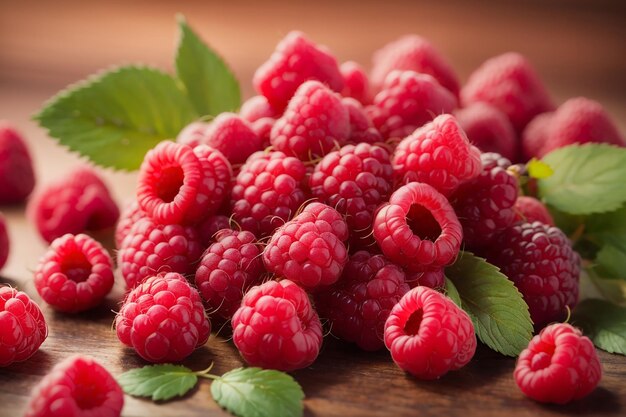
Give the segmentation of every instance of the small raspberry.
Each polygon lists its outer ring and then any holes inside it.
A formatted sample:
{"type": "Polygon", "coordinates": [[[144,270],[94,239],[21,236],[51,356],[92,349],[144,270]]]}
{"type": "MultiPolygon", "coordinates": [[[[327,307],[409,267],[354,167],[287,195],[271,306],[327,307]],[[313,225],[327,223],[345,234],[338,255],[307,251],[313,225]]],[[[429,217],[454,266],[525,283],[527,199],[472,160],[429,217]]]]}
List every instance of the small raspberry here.
{"type": "Polygon", "coordinates": [[[24,202],[32,191],[35,185],[35,179],[31,157],[27,145],[22,137],[8,122],[0,120],[0,204],[12,204],[24,202]]]}
{"type": "Polygon", "coordinates": [[[451,370],[458,370],[467,364],[474,355],[477,344],[473,323],[468,315],[446,296],[430,288],[422,286],[413,289],[405,294],[391,312],[386,322],[384,332],[385,344],[390,351],[394,361],[399,367],[420,379],[437,379],[451,370]]]}
{"type": "Polygon", "coordinates": [[[25,361],[37,351],[48,335],[48,328],[44,317],[38,305],[25,293],[9,287],[0,287],[0,367],[7,366],[15,362],[25,361]]]}
{"type": "Polygon", "coordinates": [[[358,144],[363,142],[372,144],[383,141],[381,134],[374,126],[366,111],[360,103],[354,99],[349,97],[342,99],[342,103],[347,110],[349,115],[350,131],[348,142],[355,144],[358,144]]]}
{"type": "Polygon", "coordinates": [[[595,389],[602,377],[602,368],[596,351],[590,339],[582,335],[581,331],[565,323],[557,323],[546,327],[540,333],[531,340],[528,346],[519,356],[514,373],[515,381],[524,394],[533,399],[540,402],[562,404],[585,397],[595,389]]]}
{"type": "Polygon", "coordinates": [[[30,400],[24,417],[119,417],[124,404],[124,393],[114,377],[101,365],[89,356],[74,355],[59,363],[35,386],[30,395],[30,400]]]}
{"type": "Polygon", "coordinates": [[[223,215],[215,215],[206,219],[196,227],[196,231],[199,235],[202,246],[206,248],[216,241],[216,233],[223,229],[232,229],[229,218],[223,215]]]}
{"type": "Polygon", "coordinates": [[[149,278],[129,292],[115,321],[117,336],[122,343],[132,348],[145,360],[156,363],[173,362],[185,359],[197,348],[205,344],[210,333],[211,326],[204,309],[201,298],[197,291],[179,273],[167,273],[149,278]]]}
{"type": "Polygon", "coordinates": [[[249,365],[285,371],[290,371],[307,367],[313,363],[318,356],[322,342],[322,329],[318,315],[312,307],[307,294],[299,286],[288,280],[270,281],[250,289],[244,296],[240,307],[235,313],[232,320],[233,340],[243,358],[249,365]]]}
{"type": "Polygon", "coordinates": [[[107,251],[97,241],[86,235],[82,234],[76,235],[67,234],[53,241],[48,251],[40,260],[34,276],[35,286],[37,291],[44,301],[60,312],[75,313],[87,310],[100,304],[112,288],[114,283],[113,262],[107,251]]]}
{"type": "Polygon", "coordinates": [[[139,206],[136,200],[134,200],[124,208],[121,214],[115,230],[115,240],[116,248],[120,249],[124,239],[128,234],[133,225],[146,216],[146,215],[139,206]]]}
{"type": "Polygon", "coordinates": [[[432,187],[426,184],[414,182],[401,187],[391,195],[389,202],[378,211],[374,219],[373,230],[374,237],[382,251],[390,260],[412,272],[418,272],[439,269],[453,262],[459,251],[463,235],[461,225],[452,207],[446,198],[432,187]]]}
{"type": "Polygon", "coordinates": [[[228,159],[231,164],[241,164],[253,153],[262,149],[261,140],[248,123],[239,116],[232,113],[222,113],[213,120],[206,129],[204,143],[212,148],[220,151],[228,159]]]}
{"type": "Polygon", "coordinates": [[[192,122],[180,131],[176,139],[176,142],[182,144],[187,145],[193,148],[202,144],[206,144],[206,132],[209,126],[209,123],[203,122],[192,122]]]}
{"type": "Polygon", "coordinates": [[[406,281],[410,288],[414,288],[418,286],[423,286],[434,289],[439,289],[444,288],[445,284],[445,278],[444,269],[443,268],[430,271],[418,272],[414,272],[408,273],[406,277],[406,281]]]}
{"type": "Polygon", "coordinates": [[[516,221],[532,223],[537,221],[550,226],[555,226],[555,223],[550,213],[545,205],[535,198],[527,196],[519,196],[516,201],[513,209],[515,213],[515,217],[516,221]]]}
{"type": "Polygon", "coordinates": [[[351,61],[347,61],[340,65],[340,70],[344,80],[344,87],[341,93],[343,97],[350,97],[355,99],[362,104],[369,104],[371,101],[371,97],[368,77],[363,68],[358,63],[351,61]]]}
{"type": "Polygon", "coordinates": [[[10,250],[10,242],[5,219],[1,212],[0,214],[0,269],[2,269],[7,262],[10,250]]]}
{"type": "Polygon", "coordinates": [[[251,123],[263,118],[273,118],[280,117],[280,112],[273,108],[267,99],[267,98],[261,95],[257,95],[250,98],[243,103],[240,109],[239,114],[241,118],[251,123]]]}
{"type": "Polygon", "coordinates": [[[359,251],[352,255],[345,267],[341,279],[334,285],[316,294],[316,306],[321,317],[330,320],[330,331],[336,336],[349,342],[355,342],[362,350],[373,351],[378,350],[384,347],[384,324],[392,308],[409,289],[405,281],[405,275],[403,271],[388,260],[382,255],[372,255],[366,251],[359,251]]]}
{"type": "Polygon", "coordinates": [[[455,119],[453,115],[441,115],[400,142],[395,150],[392,161],[397,180],[401,183],[416,181],[429,184],[445,195],[449,195],[462,183],[477,177],[481,173],[480,151],[470,144],[465,134],[455,119]]]}

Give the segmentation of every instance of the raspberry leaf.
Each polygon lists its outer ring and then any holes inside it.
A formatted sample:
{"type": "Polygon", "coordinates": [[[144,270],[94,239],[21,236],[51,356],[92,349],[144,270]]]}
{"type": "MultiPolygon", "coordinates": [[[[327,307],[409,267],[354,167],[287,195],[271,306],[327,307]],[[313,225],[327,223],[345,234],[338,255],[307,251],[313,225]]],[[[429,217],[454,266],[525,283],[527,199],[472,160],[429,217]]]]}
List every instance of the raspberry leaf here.
{"type": "Polygon", "coordinates": [[[599,348],[611,353],[615,353],[626,355],[626,308],[617,306],[606,301],[595,299],[588,299],[581,302],[576,308],[572,317],[572,323],[582,328],[585,335],[591,338],[595,345],[599,348]]]}
{"type": "Polygon", "coordinates": [[[167,364],[162,365],[150,365],[128,371],[118,376],[117,380],[125,393],[133,396],[148,397],[155,401],[164,400],[168,400],[177,396],[182,396],[190,390],[196,385],[198,378],[197,374],[188,368],[183,366],[167,364]]]}
{"type": "Polygon", "coordinates": [[[457,306],[462,307],[462,303],[461,298],[455,286],[450,279],[446,278],[445,279],[445,293],[457,306]]]}
{"type": "Polygon", "coordinates": [[[532,336],[533,327],[528,308],[521,295],[510,280],[495,266],[469,252],[461,252],[454,264],[446,269],[446,275],[452,282],[458,291],[461,299],[462,307],[472,319],[478,338],[493,350],[509,356],[517,356],[528,344],[532,336]]]}

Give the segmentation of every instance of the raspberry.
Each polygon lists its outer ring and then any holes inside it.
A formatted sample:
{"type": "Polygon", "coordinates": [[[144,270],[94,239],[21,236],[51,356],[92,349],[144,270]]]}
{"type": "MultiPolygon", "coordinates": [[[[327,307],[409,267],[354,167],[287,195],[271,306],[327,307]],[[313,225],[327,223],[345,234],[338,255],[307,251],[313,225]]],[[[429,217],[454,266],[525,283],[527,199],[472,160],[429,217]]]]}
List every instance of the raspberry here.
{"type": "Polygon", "coordinates": [[[258,68],[253,77],[253,84],[257,92],[265,96],[270,104],[279,111],[285,108],[297,89],[308,80],[316,80],[328,85],[330,89],[339,92],[344,88],[344,82],[336,60],[325,47],[316,44],[307,39],[302,32],[292,31],[278,44],[275,51],[267,62],[258,68]]]}
{"type": "Polygon", "coordinates": [[[550,226],[555,226],[553,218],[545,205],[535,198],[527,196],[519,196],[517,199],[513,208],[515,215],[516,221],[519,221],[531,223],[537,221],[550,226]]]}
{"type": "Polygon", "coordinates": [[[178,143],[187,145],[193,148],[202,144],[206,144],[206,132],[210,123],[200,122],[192,122],[180,131],[176,139],[177,144],[178,143]]]}
{"type": "Polygon", "coordinates": [[[325,204],[316,202],[307,205],[298,216],[298,222],[314,222],[317,228],[322,232],[330,231],[339,238],[339,240],[344,241],[348,239],[349,235],[349,230],[343,216],[335,209],[325,204]]]}
{"type": "Polygon", "coordinates": [[[520,223],[506,229],[496,239],[487,254],[487,260],[501,268],[502,272],[511,280],[522,294],[529,307],[531,317],[535,325],[539,328],[548,323],[566,318],[568,310],[573,310],[577,302],[579,290],[580,257],[572,248],[567,236],[558,228],[536,222],[532,223],[520,223]]]}
{"type": "Polygon", "coordinates": [[[283,115],[273,126],[270,136],[271,143],[274,148],[290,156],[295,156],[302,160],[309,160],[325,155],[338,145],[341,146],[348,138],[350,134],[350,123],[348,111],[343,105],[339,96],[324,85],[317,81],[307,81],[298,88],[283,115]]]}
{"type": "Polygon", "coordinates": [[[48,251],[40,260],[34,276],[35,286],[42,299],[58,311],[70,313],[75,313],[87,310],[101,303],[114,285],[113,262],[107,251],[97,241],[86,235],[82,234],[76,235],[67,234],[53,241],[48,251]]]}
{"type": "Polygon", "coordinates": [[[22,137],[8,122],[0,120],[0,204],[12,204],[24,202],[32,191],[35,185],[35,178],[30,154],[26,144],[22,137]]]}
{"type": "Polygon", "coordinates": [[[115,230],[115,240],[116,248],[120,249],[124,239],[128,234],[133,225],[146,216],[146,215],[139,206],[136,200],[133,200],[122,212],[121,214],[115,230]]]}
{"type": "Polygon", "coordinates": [[[442,268],[431,271],[419,272],[414,272],[407,274],[406,281],[410,288],[414,288],[418,286],[423,286],[434,289],[442,289],[445,285],[445,278],[444,269],[442,268]]]}
{"type": "Polygon", "coordinates": [[[230,220],[229,218],[223,215],[216,215],[208,218],[197,226],[196,231],[200,238],[201,243],[203,247],[207,247],[216,241],[216,233],[223,229],[231,229],[230,220]]]}
{"type": "Polygon", "coordinates": [[[111,196],[107,187],[95,171],[87,166],[83,166],[75,169],[59,180],[48,185],[31,199],[28,206],[28,215],[36,225],[41,237],[49,242],[68,233],[77,234],[86,231],[98,231],[114,227],[119,217],[119,209],[111,196]]]}
{"type": "Polygon", "coordinates": [[[272,152],[268,154],[263,152],[259,152],[252,155],[243,166],[237,177],[231,193],[231,203],[233,218],[244,229],[252,232],[259,238],[271,235],[274,230],[290,219],[307,198],[303,188],[306,171],[304,164],[296,158],[287,156],[281,152],[272,152]]]}
{"type": "Polygon", "coordinates": [[[411,290],[405,294],[392,310],[386,322],[384,332],[385,344],[390,351],[394,361],[399,367],[420,379],[437,379],[451,370],[457,370],[466,365],[474,355],[477,343],[471,318],[447,297],[430,288],[421,286],[411,290]]]}
{"type": "Polygon", "coordinates": [[[405,281],[405,275],[403,271],[388,260],[382,255],[372,255],[366,251],[360,251],[352,255],[345,267],[341,278],[336,284],[316,294],[316,306],[321,317],[329,319],[331,332],[336,336],[349,342],[355,342],[362,350],[373,351],[378,350],[384,347],[383,339],[385,322],[392,308],[409,289],[405,281]]]}
{"type": "Polygon", "coordinates": [[[267,117],[263,117],[251,123],[251,128],[260,139],[261,141],[261,148],[264,149],[268,148],[270,145],[270,139],[271,131],[273,127],[276,122],[276,118],[267,117]]]}
{"type": "Polygon", "coordinates": [[[244,102],[241,107],[239,113],[241,118],[251,123],[263,118],[273,118],[280,117],[280,113],[275,109],[272,106],[269,102],[266,97],[259,95],[252,97],[244,102]]]}
{"type": "Polygon", "coordinates": [[[59,363],[35,386],[31,393],[30,400],[24,417],[119,417],[124,404],[124,393],[114,377],[101,365],[91,357],[79,355],[74,355],[59,363]]]}
{"type": "Polygon", "coordinates": [[[48,335],[48,328],[44,317],[39,307],[26,293],[7,287],[0,286],[0,367],[7,366],[15,362],[25,361],[37,351],[48,335]]]}
{"type": "Polygon", "coordinates": [[[5,219],[1,212],[0,214],[0,270],[6,263],[8,258],[10,247],[10,242],[5,219]]]}
{"type": "Polygon", "coordinates": [[[344,106],[348,111],[350,127],[350,133],[348,141],[355,144],[358,144],[363,142],[373,144],[373,143],[382,142],[382,137],[371,121],[365,110],[359,102],[352,98],[343,98],[342,102],[344,106]]]}
{"type": "Polygon", "coordinates": [[[351,61],[347,61],[340,65],[340,70],[344,80],[344,87],[341,93],[343,97],[351,97],[363,104],[369,104],[371,100],[371,97],[369,89],[369,80],[363,68],[358,63],[351,61]]]}
{"type": "Polygon", "coordinates": [[[233,340],[245,361],[252,366],[288,371],[304,368],[312,364],[318,356],[322,342],[322,328],[317,314],[312,307],[307,294],[298,286],[287,279],[279,282],[270,281],[250,289],[244,296],[240,307],[235,313],[232,320],[233,340]]]}
{"type": "Polygon", "coordinates": [[[226,320],[230,319],[240,304],[244,293],[253,285],[257,284],[264,270],[261,258],[261,251],[257,245],[255,237],[252,233],[245,231],[239,232],[227,229],[223,229],[216,234],[216,242],[210,245],[204,254],[195,275],[195,283],[207,306],[215,314],[226,320]]]}
{"type": "Polygon", "coordinates": [[[191,274],[194,270],[194,264],[200,259],[203,249],[198,235],[194,228],[177,225],[159,225],[149,218],[143,218],[133,226],[124,240],[118,253],[118,260],[127,288],[131,289],[140,283],[147,277],[162,272],[176,272],[182,274],[191,274]]]}
{"type": "Polygon", "coordinates": [[[507,115],[517,132],[521,133],[526,124],[536,115],[554,109],[554,105],[548,93],[531,64],[521,54],[509,52],[489,59],[471,74],[467,82],[461,91],[461,97],[464,107],[476,102],[485,102],[497,108],[507,115]]]}
{"type": "Polygon", "coordinates": [[[416,181],[429,184],[445,195],[449,195],[462,183],[477,177],[481,172],[480,151],[470,144],[465,134],[455,119],[453,115],[441,115],[400,142],[396,149],[392,159],[396,178],[402,183],[416,181]]]}
{"type": "Polygon", "coordinates": [[[507,172],[507,168],[511,165],[510,161],[495,153],[483,153],[481,157],[483,170],[477,178],[463,184],[455,191],[450,200],[463,227],[463,233],[465,242],[468,247],[474,249],[488,246],[500,232],[514,223],[515,219],[514,205],[518,196],[518,183],[517,178],[507,172]]]}
{"type": "Polygon", "coordinates": [[[546,327],[530,341],[529,345],[519,356],[514,373],[515,381],[524,394],[538,402],[564,404],[584,397],[595,389],[602,377],[602,368],[596,351],[590,339],[582,335],[581,331],[565,323],[557,323],[546,327]]]}
{"type": "Polygon", "coordinates": [[[228,160],[218,151],[204,145],[193,148],[183,144],[166,141],[161,143],[147,153],[140,169],[137,192],[137,200],[143,211],[155,221],[162,224],[170,224],[179,223],[192,224],[200,221],[217,211],[225,197],[232,173],[228,160]]]}
{"type": "Polygon", "coordinates": [[[249,124],[236,114],[230,113],[222,113],[213,120],[209,125],[205,133],[205,139],[204,143],[212,148],[220,151],[228,159],[231,164],[241,164],[254,152],[261,150],[261,140],[258,135],[254,132],[249,124]]]}
{"type": "Polygon", "coordinates": [[[149,278],[129,292],[115,321],[117,336],[122,343],[135,349],[138,355],[150,362],[163,363],[183,360],[197,348],[205,344],[210,333],[211,326],[204,309],[201,298],[196,289],[190,286],[183,276],[177,273],[167,273],[149,278]]]}
{"type": "Polygon", "coordinates": [[[390,260],[412,272],[419,272],[439,269],[453,262],[459,251],[463,235],[461,225],[453,209],[447,199],[432,187],[423,183],[411,183],[401,187],[391,195],[389,203],[381,208],[376,214],[373,225],[373,235],[382,251],[390,260]]]}

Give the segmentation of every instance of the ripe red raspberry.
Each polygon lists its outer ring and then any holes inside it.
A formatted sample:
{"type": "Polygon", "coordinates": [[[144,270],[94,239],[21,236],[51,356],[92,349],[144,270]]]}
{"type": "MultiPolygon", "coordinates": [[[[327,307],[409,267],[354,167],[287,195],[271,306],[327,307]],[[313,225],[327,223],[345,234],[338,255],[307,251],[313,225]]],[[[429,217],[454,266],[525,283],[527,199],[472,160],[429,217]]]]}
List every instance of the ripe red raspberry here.
{"type": "Polygon", "coordinates": [[[378,350],[384,347],[384,324],[392,308],[409,289],[405,281],[405,275],[403,271],[388,260],[382,255],[373,255],[365,251],[359,251],[352,255],[345,267],[341,278],[336,284],[316,294],[316,306],[321,318],[329,320],[331,332],[341,339],[355,343],[363,350],[372,351],[378,350]]]}
{"type": "Polygon", "coordinates": [[[273,118],[280,117],[281,114],[275,109],[272,106],[267,99],[267,98],[261,95],[257,95],[250,98],[243,103],[240,109],[239,114],[243,119],[251,123],[263,118],[273,118]]]}
{"type": "Polygon", "coordinates": [[[285,371],[290,371],[307,367],[313,363],[318,356],[322,342],[322,329],[318,315],[312,307],[307,294],[299,286],[288,280],[270,281],[250,289],[244,296],[240,307],[232,318],[233,340],[243,358],[249,365],[285,371]]]}
{"type": "Polygon", "coordinates": [[[34,276],[35,286],[42,299],[58,311],[70,313],[75,313],[87,310],[100,304],[112,288],[114,283],[113,262],[107,251],[97,241],[84,234],[75,235],[68,234],[54,240],[46,253],[40,260],[34,276]]]}
{"type": "Polygon", "coordinates": [[[180,131],[176,139],[177,144],[178,143],[187,145],[193,148],[202,144],[206,144],[206,133],[209,123],[203,122],[192,122],[180,131]]]}
{"type": "Polygon", "coordinates": [[[527,196],[519,196],[517,199],[513,208],[515,215],[516,221],[532,223],[537,221],[550,226],[555,226],[555,223],[550,213],[545,205],[535,198],[527,196]]]}
{"type": "Polygon", "coordinates": [[[252,232],[244,231],[239,232],[228,229],[223,229],[216,234],[216,242],[210,245],[204,254],[195,275],[195,282],[198,289],[211,313],[219,315],[223,320],[229,320],[240,305],[244,293],[252,286],[258,284],[264,270],[261,258],[261,251],[252,232]]]}
{"type": "Polygon", "coordinates": [[[416,272],[408,273],[406,277],[406,281],[410,288],[414,288],[418,286],[423,286],[434,289],[439,289],[444,288],[445,284],[445,278],[444,269],[440,268],[432,271],[416,272]]]}
{"type": "Polygon", "coordinates": [[[6,225],[6,221],[3,215],[0,212],[0,270],[5,265],[8,259],[10,247],[10,242],[8,233],[6,225]]]}
{"type": "Polygon", "coordinates": [[[59,363],[35,386],[31,393],[29,402],[24,417],[119,417],[124,404],[124,393],[114,377],[101,365],[89,356],[74,355],[59,363]]]}
{"type": "Polygon", "coordinates": [[[335,209],[325,204],[315,202],[305,206],[304,208],[298,216],[298,222],[313,222],[320,232],[331,232],[337,236],[342,241],[348,240],[349,234],[349,230],[343,216],[335,209]]]}
{"type": "Polygon", "coordinates": [[[274,149],[306,161],[320,157],[346,142],[350,134],[350,123],[348,111],[343,105],[339,96],[324,85],[317,81],[307,81],[298,88],[283,115],[273,126],[270,136],[271,143],[274,149]]]}
{"type": "Polygon", "coordinates": [[[416,181],[429,184],[445,195],[449,195],[462,183],[477,177],[481,171],[480,151],[470,144],[465,134],[455,119],[453,115],[441,115],[400,142],[395,150],[392,161],[397,180],[401,183],[416,181]]]}
{"type": "Polygon", "coordinates": [[[39,307],[26,293],[7,287],[0,286],[0,367],[7,366],[15,362],[25,361],[37,351],[48,335],[48,328],[44,317],[39,307]]]}
{"type": "Polygon", "coordinates": [[[199,236],[202,246],[206,248],[216,241],[216,233],[223,229],[232,229],[229,218],[223,215],[216,215],[206,219],[195,228],[199,236]]]}
{"type": "Polygon", "coordinates": [[[57,181],[47,185],[30,200],[27,211],[29,216],[36,225],[40,234],[47,242],[51,242],[58,237],[68,233],[76,234],[86,231],[98,231],[114,227],[119,217],[119,209],[110,194],[108,188],[93,169],[86,166],[82,166],[73,170],[57,181]]]}
{"type": "Polygon", "coordinates": [[[422,183],[413,182],[401,187],[391,195],[389,202],[378,211],[374,219],[373,230],[374,237],[382,251],[390,260],[412,272],[418,272],[438,269],[452,263],[458,254],[463,236],[461,225],[452,207],[446,198],[429,185],[422,183]]]}
{"type": "Polygon", "coordinates": [[[35,182],[35,178],[30,154],[26,144],[22,137],[8,122],[0,120],[0,204],[12,204],[24,202],[34,188],[35,182]]]}
{"type": "Polygon", "coordinates": [[[248,123],[239,116],[232,113],[222,113],[215,118],[208,126],[206,131],[204,143],[212,148],[220,151],[228,159],[231,164],[241,164],[253,153],[262,149],[261,144],[261,140],[248,123]]]}
{"type": "Polygon", "coordinates": [[[197,348],[205,344],[210,333],[211,326],[204,309],[201,298],[196,289],[189,285],[183,276],[177,273],[167,273],[149,278],[128,293],[120,311],[116,318],[115,323],[118,338],[124,344],[134,349],[144,360],[157,363],[182,361],[197,348]]]}
{"type": "Polygon", "coordinates": [[[348,112],[350,125],[350,134],[348,140],[349,143],[358,144],[363,142],[372,144],[383,141],[381,134],[374,126],[366,111],[359,102],[352,98],[347,97],[342,99],[342,103],[348,112]]]}
{"type": "Polygon", "coordinates": [[[222,153],[205,145],[192,148],[187,145],[166,141],[161,143],[147,153],[140,169],[137,192],[137,200],[143,211],[155,221],[162,224],[171,224],[178,223],[191,224],[196,223],[216,212],[225,197],[232,173],[229,162],[222,153]]]}
{"type": "Polygon", "coordinates": [[[577,303],[579,290],[580,257],[572,248],[567,236],[558,228],[536,222],[532,223],[519,223],[504,230],[494,242],[491,248],[487,253],[487,257],[490,262],[501,268],[502,272],[511,280],[522,294],[529,307],[531,317],[535,325],[539,328],[548,323],[564,319],[577,303]]]}
{"type": "Polygon", "coordinates": [[[515,380],[519,388],[529,397],[540,402],[562,404],[585,397],[595,389],[602,377],[602,368],[596,351],[590,339],[582,335],[581,331],[565,323],[557,323],[546,327],[530,341],[529,345],[519,356],[514,374],[515,380]]]}
{"type": "Polygon", "coordinates": [[[267,149],[270,145],[270,139],[271,131],[273,127],[276,122],[276,118],[267,117],[263,117],[251,123],[251,128],[261,140],[261,149],[267,149]]]}
{"type": "Polygon", "coordinates": [[[487,60],[471,74],[461,93],[461,98],[464,106],[477,102],[485,102],[497,108],[507,115],[517,132],[520,133],[529,121],[538,114],[548,111],[554,110],[554,105],[546,89],[532,66],[525,57],[517,53],[506,53],[487,60]]]}
{"type": "Polygon", "coordinates": [[[347,61],[340,65],[340,70],[344,80],[344,87],[341,93],[343,97],[351,97],[363,104],[369,104],[371,101],[371,97],[368,77],[363,68],[358,63],[351,61],[347,61]]]}
{"type": "Polygon", "coordinates": [[[271,235],[276,228],[282,225],[291,218],[307,198],[303,188],[306,171],[304,164],[295,157],[289,157],[281,152],[273,152],[269,153],[259,152],[252,155],[243,166],[237,177],[231,193],[231,205],[234,220],[240,225],[242,229],[250,231],[260,238],[271,235]]]}
{"type": "Polygon", "coordinates": [[[339,92],[344,88],[344,82],[337,61],[325,47],[312,42],[300,32],[292,31],[278,44],[275,51],[267,62],[258,68],[253,77],[253,84],[257,92],[265,96],[270,104],[279,111],[285,108],[299,86],[309,80],[316,80],[327,85],[330,89],[339,92]]]}
{"type": "Polygon", "coordinates": [[[384,332],[385,344],[390,351],[394,361],[399,367],[420,379],[437,379],[451,370],[458,370],[467,364],[474,355],[477,344],[473,323],[468,315],[446,296],[430,288],[419,286],[407,292],[393,309],[386,322],[384,332]]]}
{"type": "Polygon", "coordinates": [[[146,215],[139,206],[136,200],[134,200],[124,208],[121,214],[115,230],[115,240],[116,248],[120,249],[124,239],[128,234],[133,225],[146,216],[146,215]]]}
{"type": "Polygon", "coordinates": [[[195,264],[201,257],[203,248],[198,235],[194,228],[177,225],[159,225],[149,218],[145,218],[134,224],[122,244],[117,257],[120,268],[128,289],[132,289],[147,277],[162,272],[176,272],[183,275],[193,273],[195,264]]]}

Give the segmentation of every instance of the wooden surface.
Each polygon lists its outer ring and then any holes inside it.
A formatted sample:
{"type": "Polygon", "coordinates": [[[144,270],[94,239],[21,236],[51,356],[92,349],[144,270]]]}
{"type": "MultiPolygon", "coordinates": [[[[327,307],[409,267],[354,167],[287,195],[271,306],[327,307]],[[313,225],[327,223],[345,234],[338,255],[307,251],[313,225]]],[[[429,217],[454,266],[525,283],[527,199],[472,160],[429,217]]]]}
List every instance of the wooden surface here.
{"type": "MultiPolygon", "coordinates": [[[[352,59],[368,64],[371,51],[401,34],[415,32],[430,38],[450,59],[463,80],[483,59],[508,50],[518,50],[532,60],[558,102],[578,94],[594,98],[605,105],[622,130],[626,130],[626,32],[624,6],[618,1],[572,1],[485,2],[481,7],[456,1],[362,3],[302,2],[219,4],[196,2],[140,1],[134,2],[0,1],[0,117],[12,120],[25,134],[33,152],[39,184],[55,179],[80,160],[54,143],[28,119],[43,101],[64,86],[105,66],[138,61],[171,70],[175,33],[174,13],[181,10],[199,33],[221,52],[237,74],[247,97],[252,93],[249,81],[255,68],[269,55],[275,43],[290,29],[299,28],[334,50],[341,60],[352,59]]],[[[474,360],[465,368],[434,382],[421,382],[405,375],[391,361],[387,352],[366,354],[328,337],[318,360],[311,368],[293,373],[304,389],[306,414],[324,416],[483,416],[626,415],[626,358],[601,352],[605,375],[598,389],[586,399],[565,407],[540,405],[523,397],[511,378],[515,362],[481,347],[474,360]]],[[[50,327],[50,335],[38,353],[27,362],[0,369],[0,416],[19,417],[33,385],[57,362],[74,353],[90,353],[115,374],[144,364],[128,349],[120,345],[111,326],[121,293],[118,287],[101,308],[81,316],[62,315],[44,306],[43,310],[50,327]]],[[[46,247],[23,215],[23,207],[2,208],[8,219],[12,245],[9,263],[1,273],[1,281],[25,291],[39,301],[32,282],[32,271],[46,247]]],[[[200,381],[199,387],[183,399],[160,405],[126,396],[124,416],[226,416],[210,398],[208,381],[200,381]]],[[[231,342],[215,336],[184,363],[197,371],[214,361],[219,374],[242,364],[231,342]]],[[[120,204],[132,196],[136,175],[107,172],[103,172],[120,204]]]]}

